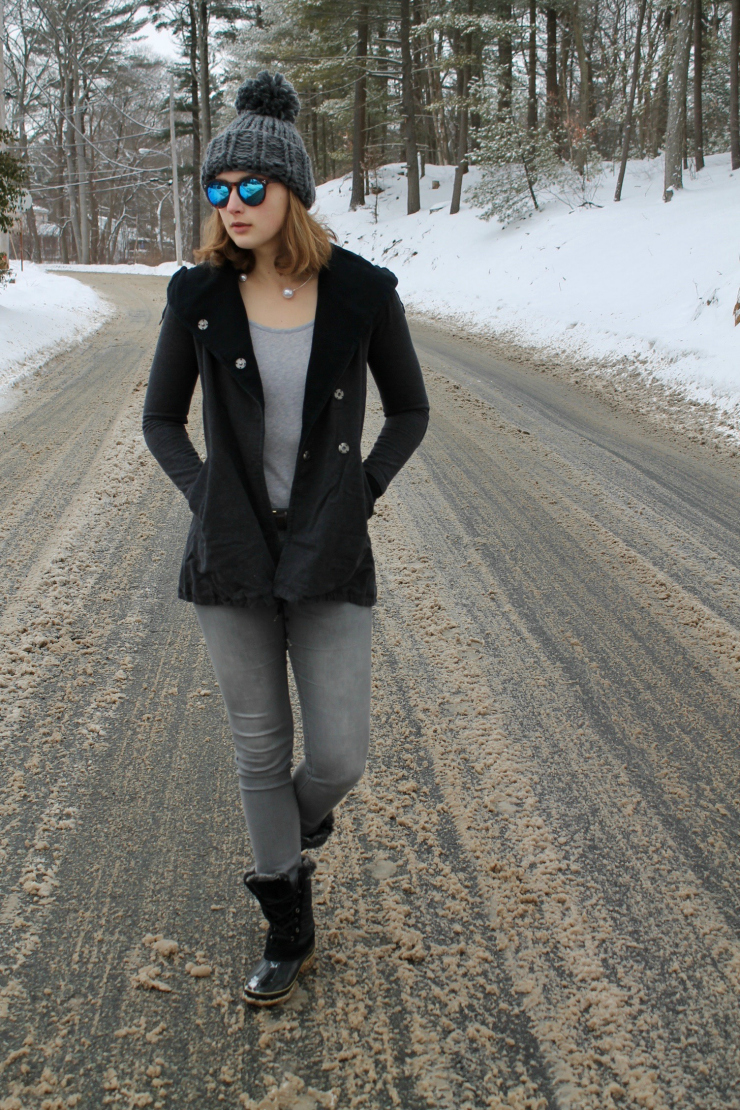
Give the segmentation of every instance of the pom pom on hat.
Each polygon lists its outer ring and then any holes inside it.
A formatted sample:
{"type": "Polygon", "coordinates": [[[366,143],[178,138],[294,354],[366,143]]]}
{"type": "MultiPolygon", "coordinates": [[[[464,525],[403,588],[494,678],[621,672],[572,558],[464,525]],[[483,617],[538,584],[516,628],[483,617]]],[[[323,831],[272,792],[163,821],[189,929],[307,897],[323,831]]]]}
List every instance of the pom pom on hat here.
{"type": "Polygon", "coordinates": [[[266,69],[258,74],[256,78],[246,80],[239,88],[235,104],[238,113],[250,111],[258,115],[271,117],[293,123],[300,110],[300,101],[293,87],[281,73],[270,74],[266,69]]]}

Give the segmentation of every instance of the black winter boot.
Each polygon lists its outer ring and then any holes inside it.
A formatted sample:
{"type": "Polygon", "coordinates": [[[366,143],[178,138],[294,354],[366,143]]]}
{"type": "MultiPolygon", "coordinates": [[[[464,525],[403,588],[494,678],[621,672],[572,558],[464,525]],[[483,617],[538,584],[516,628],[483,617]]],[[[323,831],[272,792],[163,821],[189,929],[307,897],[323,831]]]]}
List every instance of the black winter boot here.
{"type": "Polygon", "coordinates": [[[327,840],[334,830],[335,821],[333,810],[328,813],[320,824],[313,832],[301,835],[301,851],[317,849],[322,846],[327,840]]]}
{"type": "Polygon", "coordinates": [[[302,859],[296,880],[292,881],[288,874],[258,875],[252,870],[244,875],[245,885],[257,899],[270,926],[267,935],[263,957],[248,975],[244,989],[244,998],[253,1005],[270,1006],[286,1000],[295,989],[299,973],[311,965],[315,951],[315,929],[312,909],[311,876],[317,865],[310,858],[302,859]]]}

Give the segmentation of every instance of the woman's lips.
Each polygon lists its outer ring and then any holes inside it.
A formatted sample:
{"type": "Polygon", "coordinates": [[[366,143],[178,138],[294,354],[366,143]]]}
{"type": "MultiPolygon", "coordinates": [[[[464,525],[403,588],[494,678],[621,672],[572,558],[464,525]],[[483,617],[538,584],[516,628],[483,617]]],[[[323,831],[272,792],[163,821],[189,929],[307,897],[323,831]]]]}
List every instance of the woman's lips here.
{"type": "Polygon", "coordinates": [[[236,231],[244,231],[250,229],[252,225],[239,223],[234,221],[231,226],[232,229],[236,231]]]}

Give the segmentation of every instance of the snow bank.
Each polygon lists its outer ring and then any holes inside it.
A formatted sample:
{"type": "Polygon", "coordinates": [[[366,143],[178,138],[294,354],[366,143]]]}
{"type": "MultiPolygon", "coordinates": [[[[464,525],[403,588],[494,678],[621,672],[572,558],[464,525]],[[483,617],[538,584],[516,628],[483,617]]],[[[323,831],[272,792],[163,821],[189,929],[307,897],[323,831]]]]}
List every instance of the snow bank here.
{"type": "MultiPolygon", "coordinates": [[[[162,263],[156,266],[152,266],[141,264],[114,264],[108,265],[100,264],[68,264],[56,263],[47,265],[46,270],[56,272],[79,272],[102,273],[129,274],[144,276],[172,276],[180,267],[175,261],[162,263]]],[[[189,267],[194,264],[185,261],[182,265],[189,267]]]]}
{"type": "Polygon", "coordinates": [[[728,154],[709,157],[705,170],[693,177],[684,173],[685,187],[668,205],[662,199],[662,160],[629,164],[620,204],[613,203],[615,177],[609,168],[594,196],[596,207],[569,209],[563,202],[545,196],[542,211],[508,229],[480,219],[465,198],[480,171],[474,166],[465,177],[461,212],[449,216],[454,167],[428,165],[421,181],[421,212],[406,216],[406,183],[398,163],[379,170],[377,221],[374,196],[364,207],[350,212],[351,177],[335,180],[318,187],[318,209],[345,246],[394,271],[399,277],[399,293],[407,309],[448,316],[473,332],[505,334],[510,340],[571,356],[580,363],[589,358],[637,365],[668,383],[683,385],[690,396],[732,408],[740,402],[740,327],[734,328],[732,310],[740,284],[737,235],[740,206],[740,172],[731,173],[728,154]]]}
{"type": "Polygon", "coordinates": [[[53,354],[84,338],[103,324],[113,312],[112,306],[91,288],[71,278],[49,273],[41,266],[26,262],[22,273],[19,263],[10,263],[16,278],[15,284],[4,284],[0,289],[0,402],[10,386],[39,367],[53,354]]]}

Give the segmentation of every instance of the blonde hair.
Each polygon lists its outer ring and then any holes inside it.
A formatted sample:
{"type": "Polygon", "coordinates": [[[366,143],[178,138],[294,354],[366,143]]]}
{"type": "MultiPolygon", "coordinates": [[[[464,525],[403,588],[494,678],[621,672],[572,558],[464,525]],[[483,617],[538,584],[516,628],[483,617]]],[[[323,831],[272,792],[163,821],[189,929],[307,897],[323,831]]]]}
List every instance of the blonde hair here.
{"type": "MultiPolygon", "coordinates": [[[[338,241],[336,233],[311,215],[294,192],[288,189],[289,204],[281,231],[281,244],[275,259],[275,267],[281,272],[296,278],[315,275],[327,264],[331,256],[331,239],[338,241]]],[[[255,264],[254,253],[249,248],[240,248],[229,235],[218,211],[214,209],[204,226],[203,245],[193,252],[196,263],[206,261],[214,266],[221,267],[228,261],[238,270],[247,273],[253,270],[255,264]]]]}

